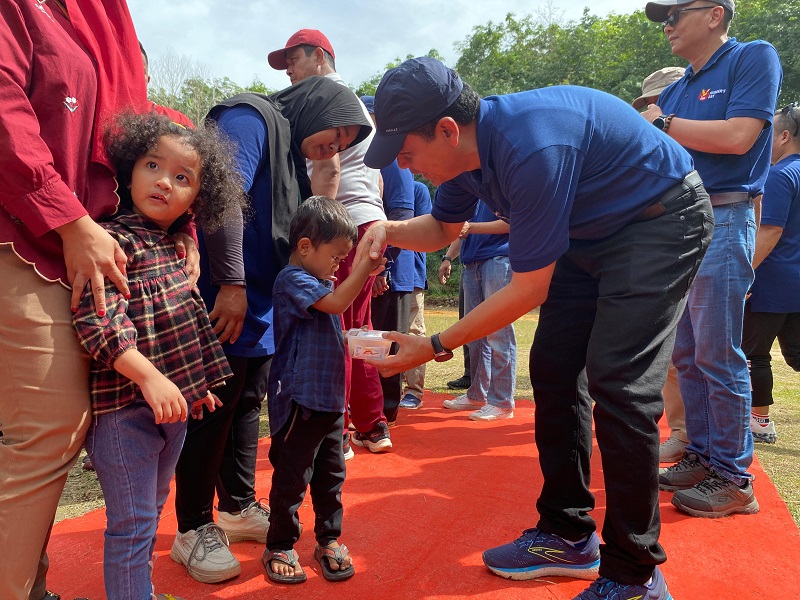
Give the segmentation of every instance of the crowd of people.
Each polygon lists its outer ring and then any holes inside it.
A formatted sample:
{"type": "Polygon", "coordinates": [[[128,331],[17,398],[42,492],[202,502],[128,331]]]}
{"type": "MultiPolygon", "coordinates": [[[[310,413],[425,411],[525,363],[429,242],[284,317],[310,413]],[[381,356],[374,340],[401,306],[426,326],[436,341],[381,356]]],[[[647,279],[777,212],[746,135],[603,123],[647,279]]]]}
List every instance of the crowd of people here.
{"type": "Polygon", "coordinates": [[[468,409],[474,422],[513,418],[517,352],[513,321],[537,307],[541,311],[530,358],[539,464],[545,481],[535,504],[539,520],[513,541],[482,553],[490,572],[512,580],[565,576],[592,581],[576,600],[614,598],[671,599],[661,569],[659,489],[671,491],[676,508],[698,518],[759,512],[750,468],[754,441],[775,443],[770,350],[777,339],[789,366],[800,371],[800,113],[796,103],[776,110],[783,72],[776,50],[766,41],[741,42],[727,36],[735,11],[734,0],[654,0],[645,4],[645,16],[661,25],[673,53],[688,64],[653,72],[633,103],[590,88],[562,85],[481,99],[454,71],[432,57],[409,59],[384,75],[374,97],[358,98],[338,76],[334,48],[323,32],[303,28],[267,57],[271,68],[286,71],[291,86],[271,95],[245,93],[223,100],[199,123],[147,100],[148,62],[124,0],[13,0],[0,4],[0,134],[0,275],[5,282],[0,320],[0,547],[16,549],[0,560],[0,597],[15,600],[58,598],[46,586],[48,540],[67,473],[84,447],[104,493],[107,519],[103,562],[106,593],[111,600],[170,599],[152,586],[156,529],[174,475],[178,529],[169,555],[201,583],[225,582],[242,572],[230,544],[247,539],[266,544],[262,561],[270,581],[294,585],[307,579],[295,546],[303,528],[297,513],[308,489],[314,504],[315,560],[328,581],[349,580],[358,567],[343,542],[343,484],[354,444],[375,453],[392,450],[390,429],[406,410],[423,406],[425,362],[451,360],[456,347],[469,348],[464,395],[444,402],[445,409],[468,409]],[[425,253],[445,249],[438,277],[445,282],[459,254],[464,312],[457,324],[428,336],[424,325],[425,253]],[[350,358],[343,331],[364,328],[391,330],[392,355],[383,360],[350,358]],[[255,485],[260,413],[265,399],[270,422],[272,479],[266,504],[255,485]],[[589,465],[594,429],[601,456],[607,505],[601,540],[594,519],[589,465]],[[665,406],[671,436],[661,444],[658,424],[665,406]],[[437,187],[434,204],[417,173],[437,187]]]}

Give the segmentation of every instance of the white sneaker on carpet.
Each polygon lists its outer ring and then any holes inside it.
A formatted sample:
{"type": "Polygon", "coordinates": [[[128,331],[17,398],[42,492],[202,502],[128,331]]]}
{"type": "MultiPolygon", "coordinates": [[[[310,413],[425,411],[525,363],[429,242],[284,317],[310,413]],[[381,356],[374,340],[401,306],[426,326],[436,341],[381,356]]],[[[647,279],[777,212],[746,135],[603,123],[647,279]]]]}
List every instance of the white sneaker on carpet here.
{"type": "Polygon", "coordinates": [[[218,517],[218,523],[227,536],[230,543],[249,540],[255,541],[264,544],[266,540],[267,531],[269,527],[269,518],[270,512],[268,506],[256,500],[238,514],[220,511],[218,517]]]}
{"type": "Polygon", "coordinates": [[[443,404],[444,408],[456,410],[464,410],[480,408],[486,405],[485,403],[468,398],[466,394],[464,394],[453,399],[444,400],[443,404]]]}
{"type": "Polygon", "coordinates": [[[185,533],[176,532],[176,536],[169,556],[176,562],[185,565],[190,576],[203,583],[214,583],[221,582],[239,575],[241,571],[241,565],[229,550],[227,537],[224,531],[214,523],[210,523],[195,530],[190,530],[185,533]]]}
{"type": "Polygon", "coordinates": [[[469,419],[476,421],[488,421],[513,418],[514,414],[512,409],[506,409],[487,404],[481,409],[470,414],[469,419]]]}

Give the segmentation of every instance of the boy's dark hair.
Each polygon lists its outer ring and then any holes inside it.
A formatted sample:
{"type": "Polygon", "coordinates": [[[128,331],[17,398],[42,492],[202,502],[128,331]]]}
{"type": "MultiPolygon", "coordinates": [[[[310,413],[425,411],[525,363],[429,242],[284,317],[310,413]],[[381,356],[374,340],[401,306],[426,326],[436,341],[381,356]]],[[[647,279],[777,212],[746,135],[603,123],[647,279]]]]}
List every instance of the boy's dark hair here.
{"type": "Polygon", "coordinates": [[[480,103],[480,98],[476,92],[464,81],[462,90],[458,98],[441,114],[434,119],[410,131],[409,134],[413,134],[421,136],[424,140],[431,141],[435,136],[435,128],[440,119],[447,117],[451,117],[459,126],[467,125],[475,121],[478,115],[480,103]]]}
{"type": "Polygon", "coordinates": [[[324,243],[328,243],[339,238],[349,238],[354,245],[358,238],[357,226],[345,208],[340,202],[324,196],[312,196],[302,203],[293,217],[290,224],[289,243],[291,249],[295,250],[300,239],[308,237],[315,248],[324,243]]]}
{"type": "MultiPolygon", "coordinates": [[[[154,113],[142,114],[122,113],[105,132],[105,141],[109,156],[117,172],[118,192],[123,207],[133,209],[129,186],[134,165],[137,160],[156,147],[158,139],[164,136],[177,137],[197,152],[202,166],[200,188],[191,210],[197,225],[209,231],[215,230],[225,222],[229,214],[235,217],[239,213],[246,214],[248,203],[241,176],[236,169],[234,161],[235,149],[232,143],[219,131],[214,123],[207,123],[195,129],[187,128],[171,121],[168,117],[154,113]]],[[[192,217],[188,214],[174,223],[171,230],[179,228],[192,217]]]]}

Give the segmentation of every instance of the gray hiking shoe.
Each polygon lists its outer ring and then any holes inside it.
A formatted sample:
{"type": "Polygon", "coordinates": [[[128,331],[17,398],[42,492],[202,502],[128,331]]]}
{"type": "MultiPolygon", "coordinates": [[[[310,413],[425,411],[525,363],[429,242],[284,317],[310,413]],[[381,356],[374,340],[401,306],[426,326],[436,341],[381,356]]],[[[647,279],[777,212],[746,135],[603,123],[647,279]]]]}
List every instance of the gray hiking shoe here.
{"type": "Polygon", "coordinates": [[[701,463],[698,455],[692,451],[687,451],[679,462],[667,468],[659,468],[659,489],[663,491],[673,491],[687,489],[701,482],[709,472],[709,469],[701,463]]]}
{"type": "Polygon", "coordinates": [[[672,504],[684,512],[697,517],[717,518],[739,513],[746,514],[754,514],[759,512],[759,505],[754,494],[752,483],[748,482],[743,488],[719,475],[711,469],[708,474],[700,483],[688,489],[678,491],[673,495],[672,504]]]}

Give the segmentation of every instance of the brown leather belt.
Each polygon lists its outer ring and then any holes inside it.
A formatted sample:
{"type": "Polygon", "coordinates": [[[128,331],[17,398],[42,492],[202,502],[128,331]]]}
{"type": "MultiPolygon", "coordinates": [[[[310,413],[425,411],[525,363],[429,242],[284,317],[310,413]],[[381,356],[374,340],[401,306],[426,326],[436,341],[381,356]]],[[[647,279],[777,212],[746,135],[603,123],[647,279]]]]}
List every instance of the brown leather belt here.
{"type": "Polygon", "coordinates": [[[712,206],[720,206],[734,204],[750,200],[750,195],[746,192],[726,192],[728,193],[710,194],[710,199],[712,206]]]}

